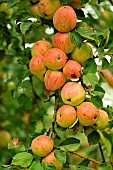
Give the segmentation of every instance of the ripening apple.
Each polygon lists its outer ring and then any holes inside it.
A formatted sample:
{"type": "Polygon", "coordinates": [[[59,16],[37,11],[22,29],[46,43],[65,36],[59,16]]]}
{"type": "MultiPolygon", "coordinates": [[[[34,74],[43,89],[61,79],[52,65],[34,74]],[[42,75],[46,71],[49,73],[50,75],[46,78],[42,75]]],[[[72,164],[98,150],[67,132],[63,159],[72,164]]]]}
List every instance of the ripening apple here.
{"type": "Polygon", "coordinates": [[[41,16],[47,19],[51,19],[49,20],[53,19],[53,16],[55,12],[61,5],[61,4],[60,0],[40,0],[39,3],[38,8],[39,6],[39,12],[41,16]]]}
{"type": "Polygon", "coordinates": [[[84,66],[89,58],[93,58],[93,54],[91,45],[89,43],[85,42],[84,41],[79,49],[77,46],[76,46],[71,54],[71,58],[74,60],[75,60],[81,64],[81,66],[84,66]]]}
{"type": "Polygon", "coordinates": [[[37,18],[39,15],[38,3],[34,5],[30,4],[29,10],[32,15],[37,18]]]}
{"type": "Polygon", "coordinates": [[[81,6],[81,1],[79,0],[71,0],[70,6],[73,8],[80,8],[81,6]]]}
{"type": "Polygon", "coordinates": [[[53,141],[49,136],[43,135],[41,135],[37,137],[32,140],[31,147],[32,151],[35,155],[39,157],[43,157],[47,155],[52,151],[53,147],[54,143],[53,145],[53,141]]]}
{"type": "Polygon", "coordinates": [[[1,130],[0,133],[0,147],[7,147],[8,143],[11,139],[11,136],[9,132],[5,130],[1,130]]]}
{"type": "Polygon", "coordinates": [[[77,19],[76,14],[73,8],[69,6],[63,6],[58,9],[57,10],[54,15],[53,18],[53,24],[57,31],[58,30],[60,32],[68,32],[74,29],[76,25],[77,19]]]}
{"type": "Polygon", "coordinates": [[[4,12],[6,15],[8,19],[10,19],[13,13],[13,9],[12,8],[8,8],[7,3],[8,2],[4,2],[0,4],[0,12],[4,12]]]}
{"type": "Polygon", "coordinates": [[[65,52],[67,54],[72,52],[75,46],[71,41],[69,34],[70,33],[62,33],[58,32],[53,36],[52,43],[55,48],[58,48],[65,52]]]}
{"type": "Polygon", "coordinates": [[[63,87],[61,91],[61,97],[64,103],[69,105],[76,106],[83,102],[85,100],[86,94],[86,93],[82,85],[76,82],[67,82],[63,87]]]}
{"type": "Polygon", "coordinates": [[[31,59],[29,63],[29,69],[32,74],[36,76],[41,80],[43,81],[44,75],[47,69],[46,68],[44,63],[44,59],[43,56],[36,56],[32,58],[31,59]]]}
{"type": "Polygon", "coordinates": [[[70,126],[75,122],[76,118],[76,111],[74,107],[69,105],[65,105],[61,106],[57,111],[56,116],[56,121],[58,124],[60,126],[64,128],[68,128],[70,126]]]}
{"type": "Polygon", "coordinates": [[[68,60],[64,67],[63,68],[63,72],[66,77],[70,79],[76,79],[80,77],[82,72],[82,67],[81,66],[77,61],[73,60],[68,60]]]}
{"type": "Polygon", "coordinates": [[[98,129],[105,129],[108,125],[108,120],[109,120],[107,112],[106,112],[103,110],[99,110],[99,114],[100,114],[99,118],[96,123],[97,130],[98,129]]]}
{"type": "Polygon", "coordinates": [[[100,113],[99,115],[99,109],[94,106],[91,102],[84,102],[80,104],[77,109],[77,116],[79,121],[81,125],[86,126],[90,126],[95,124],[99,118],[100,113]]]}
{"type": "Polygon", "coordinates": [[[43,55],[42,56],[46,53],[45,52],[52,48],[52,45],[49,41],[45,40],[40,40],[36,42],[35,43],[32,47],[31,52],[32,57],[39,55],[43,55]]]}
{"type": "Polygon", "coordinates": [[[62,170],[63,165],[62,164],[54,155],[54,152],[49,153],[46,157],[45,156],[42,160],[42,162],[51,163],[55,165],[56,169],[57,170],[62,170]]]}
{"type": "Polygon", "coordinates": [[[44,54],[44,62],[46,67],[51,70],[59,70],[65,65],[67,58],[66,54],[61,50],[57,48],[53,48],[49,50],[44,54]]]}
{"type": "Polygon", "coordinates": [[[108,84],[112,87],[113,87],[113,68],[111,67],[107,69],[104,69],[100,70],[104,75],[106,78],[108,84]]]}
{"type": "Polygon", "coordinates": [[[44,78],[45,86],[47,90],[54,91],[60,88],[64,85],[66,81],[66,77],[64,75],[61,71],[57,71],[47,70],[47,71],[44,78]]]}

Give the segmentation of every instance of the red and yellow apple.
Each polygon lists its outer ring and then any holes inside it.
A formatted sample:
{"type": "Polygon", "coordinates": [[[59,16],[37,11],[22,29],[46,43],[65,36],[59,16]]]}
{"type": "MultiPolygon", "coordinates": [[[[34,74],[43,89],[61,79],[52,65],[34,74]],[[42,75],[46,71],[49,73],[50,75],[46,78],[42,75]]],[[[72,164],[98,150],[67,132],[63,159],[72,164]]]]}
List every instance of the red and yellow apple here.
{"type": "Polygon", "coordinates": [[[106,78],[108,84],[112,87],[113,87],[113,68],[109,68],[107,69],[102,69],[100,70],[104,75],[106,78]]]}

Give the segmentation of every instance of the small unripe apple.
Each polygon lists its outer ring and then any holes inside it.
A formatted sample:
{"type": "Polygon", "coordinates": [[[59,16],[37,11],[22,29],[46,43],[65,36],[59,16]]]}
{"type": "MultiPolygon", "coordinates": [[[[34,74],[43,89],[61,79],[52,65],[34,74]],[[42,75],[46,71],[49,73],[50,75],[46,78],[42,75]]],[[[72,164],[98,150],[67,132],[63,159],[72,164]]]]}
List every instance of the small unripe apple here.
{"type": "Polygon", "coordinates": [[[68,60],[64,67],[63,68],[63,72],[66,77],[70,79],[76,79],[80,77],[81,76],[82,68],[81,66],[77,61],[73,60],[68,60]]]}
{"type": "Polygon", "coordinates": [[[32,74],[36,76],[43,81],[43,77],[47,69],[46,68],[44,63],[44,59],[43,56],[36,56],[32,58],[31,59],[29,63],[29,69],[32,74]]]}
{"type": "Polygon", "coordinates": [[[73,106],[68,105],[64,105],[62,106],[57,110],[56,117],[56,121],[58,124],[60,126],[64,128],[68,128],[70,126],[75,122],[76,118],[76,111],[73,106]]]}
{"type": "Polygon", "coordinates": [[[8,2],[4,2],[0,4],[0,12],[4,12],[6,15],[8,19],[10,19],[13,13],[13,9],[12,8],[8,8],[7,3],[8,2]]]}
{"type": "Polygon", "coordinates": [[[71,41],[69,34],[70,33],[62,33],[58,32],[53,36],[52,43],[55,48],[58,48],[65,52],[67,54],[72,52],[75,46],[71,41]]]}
{"type": "Polygon", "coordinates": [[[1,130],[0,133],[0,147],[7,147],[8,143],[11,139],[11,136],[9,132],[5,130],[1,130]]]}
{"type": "Polygon", "coordinates": [[[77,116],[79,121],[81,125],[86,126],[90,126],[95,124],[99,118],[100,113],[99,115],[99,109],[94,106],[91,102],[84,102],[80,104],[77,109],[77,116]]]}
{"type": "Polygon", "coordinates": [[[36,42],[35,43],[32,47],[31,52],[32,57],[39,55],[43,55],[42,56],[46,53],[45,52],[52,48],[52,45],[49,41],[45,40],[40,40],[36,42]]]}
{"type": "Polygon", "coordinates": [[[64,103],[69,105],[76,106],[83,102],[86,96],[85,90],[84,89],[82,85],[76,82],[67,82],[63,87],[61,91],[61,97],[64,103]]]}
{"type": "Polygon", "coordinates": [[[74,60],[75,60],[81,64],[81,66],[84,66],[89,58],[93,58],[93,54],[91,44],[90,46],[87,42],[83,42],[83,43],[79,49],[77,46],[76,46],[71,54],[71,58],[74,60]]]}
{"type": "Polygon", "coordinates": [[[38,2],[37,4],[33,5],[30,4],[29,10],[32,15],[37,18],[39,15],[38,2]]]}
{"type": "Polygon", "coordinates": [[[60,0],[40,0],[39,5],[39,12],[41,16],[47,19],[51,19],[50,20],[52,19],[55,12],[61,5],[61,4],[60,0]]]}
{"type": "Polygon", "coordinates": [[[81,1],[79,0],[71,0],[70,6],[73,8],[80,8],[81,6],[81,1]]]}
{"type": "Polygon", "coordinates": [[[69,6],[63,6],[58,9],[57,10],[54,15],[53,18],[53,24],[56,29],[60,32],[68,32],[74,29],[76,25],[77,20],[76,15],[76,14],[73,8],[69,6]]]}
{"type": "Polygon", "coordinates": [[[45,135],[41,135],[37,137],[32,140],[31,147],[32,151],[35,155],[39,157],[43,157],[47,155],[52,151],[53,147],[53,140],[49,137],[45,135]]]}
{"type": "Polygon", "coordinates": [[[57,170],[62,170],[63,165],[62,164],[54,155],[54,152],[50,152],[52,153],[49,153],[46,157],[42,159],[42,162],[51,163],[55,165],[56,169],[57,170]]]}
{"type": "Polygon", "coordinates": [[[96,123],[97,130],[98,129],[105,129],[108,125],[108,118],[109,120],[108,116],[107,112],[106,112],[103,110],[99,110],[99,114],[100,114],[99,118],[96,123]]]}
{"type": "Polygon", "coordinates": [[[45,65],[48,69],[53,70],[59,70],[60,69],[65,65],[67,57],[65,53],[61,50],[57,48],[53,48],[49,50],[44,54],[44,59],[45,65]]]}
{"type": "Polygon", "coordinates": [[[45,75],[44,80],[46,89],[52,91],[54,91],[60,88],[64,85],[66,81],[66,77],[64,75],[61,71],[56,71],[48,70],[45,75]]]}
{"type": "Polygon", "coordinates": [[[100,70],[100,72],[102,72],[106,78],[108,84],[112,87],[113,87],[113,68],[111,67],[112,68],[104,69],[100,70]]]}

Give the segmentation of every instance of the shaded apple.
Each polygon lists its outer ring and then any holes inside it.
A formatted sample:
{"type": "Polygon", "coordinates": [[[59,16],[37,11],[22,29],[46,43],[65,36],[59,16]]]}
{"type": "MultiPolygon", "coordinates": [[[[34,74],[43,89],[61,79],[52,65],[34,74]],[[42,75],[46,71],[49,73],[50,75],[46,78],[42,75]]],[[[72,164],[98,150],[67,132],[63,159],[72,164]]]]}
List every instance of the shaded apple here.
{"type": "Polygon", "coordinates": [[[111,67],[107,69],[102,69],[100,70],[104,75],[106,78],[108,84],[112,87],[113,87],[113,68],[111,67]]]}
{"type": "Polygon", "coordinates": [[[60,32],[68,32],[74,29],[76,25],[77,19],[76,14],[73,8],[69,6],[63,6],[58,9],[57,10],[54,15],[53,18],[53,24],[57,31],[58,30],[60,32]]]}
{"type": "Polygon", "coordinates": [[[64,75],[61,71],[56,71],[48,70],[45,75],[44,80],[46,89],[52,91],[54,91],[60,88],[64,85],[66,81],[66,77],[64,75]]]}
{"type": "Polygon", "coordinates": [[[70,126],[75,122],[76,118],[76,111],[73,106],[68,105],[64,105],[62,106],[57,110],[56,117],[56,121],[58,124],[60,126],[64,128],[66,128],[70,126]]]}
{"type": "Polygon", "coordinates": [[[10,19],[13,13],[13,9],[12,8],[8,8],[7,2],[2,2],[4,3],[0,3],[0,12],[4,12],[6,15],[7,19],[10,19]]]}
{"type": "Polygon", "coordinates": [[[11,136],[9,132],[5,130],[1,130],[0,133],[0,147],[7,147],[8,143],[11,139],[11,136]]]}
{"type": "Polygon", "coordinates": [[[39,15],[38,3],[34,5],[30,4],[29,11],[33,16],[37,18],[39,15]]]}
{"type": "Polygon", "coordinates": [[[72,52],[75,46],[71,41],[69,34],[70,33],[62,33],[58,32],[53,36],[52,43],[55,48],[58,48],[65,52],[67,54],[72,52]]]}
{"type": "Polygon", "coordinates": [[[57,48],[53,48],[49,50],[44,54],[44,59],[45,65],[48,69],[53,70],[59,70],[60,69],[65,65],[67,58],[66,54],[61,50],[57,48]]]}
{"type": "Polygon", "coordinates": [[[67,82],[63,87],[61,91],[61,97],[64,103],[69,105],[76,106],[83,102],[86,96],[85,90],[84,89],[82,85],[76,82],[67,82]]]}
{"type": "Polygon", "coordinates": [[[68,60],[64,67],[63,68],[63,72],[66,77],[70,79],[76,79],[80,77],[82,72],[82,67],[81,66],[77,61],[73,60],[68,60]]]}
{"type": "Polygon", "coordinates": [[[70,6],[73,8],[80,8],[81,6],[81,1],[79,0],[71,0],[70,6]]]}
{"type": "Polygon", "coordinates": [[[80,104],[77,109],[77,116],[79,121],[81,125],[86,126],[90,126],[95,124],[99,118],[100,113],[99,115],[99,109],[94,106],[91,102],[84,102],[80,104]]]}
{"type": "Polygon", "coordinates": [[[45,135],[41,135],[37,137],[32,140],[31,147],[32,151],[35,155],[39,157],[43,157],[47,155],[52,151],[53,147],[54,143],[53,145],[53,140],[49,137],[45,135]]]}

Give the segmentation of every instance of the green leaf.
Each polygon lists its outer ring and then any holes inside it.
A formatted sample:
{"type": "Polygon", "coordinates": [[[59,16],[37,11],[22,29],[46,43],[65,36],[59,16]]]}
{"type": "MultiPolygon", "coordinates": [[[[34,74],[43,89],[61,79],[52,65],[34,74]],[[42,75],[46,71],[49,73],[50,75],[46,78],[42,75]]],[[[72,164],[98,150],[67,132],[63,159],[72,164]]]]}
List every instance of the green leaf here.
{"type": "Polygon", "coordinates": [[[79,164],[76,168],[76,170],[94,170],[94,169],[83,166],[79,166],[79,164]]]}
{"type": "Polygon", "coordinates": [[[18,103],[26,110],[29,110],[30,109],[32,105],[31,106],[31,101],[29,97],[24,94],[21,94],[18,99],[18,103]]]}
{"type": "Polygon", "coordinates": [[[91,100],[92,102],[97,108],[102,109],[103,105],[102,99],[98,96],[91,96],[91,100]]]}
{"type": "Polygon", "coordinates": [[[111,57],[110,62],[110,66],[113,67],[113,57],[111,57]]]}
{"type": "Polygon", "coordinates": [[[96,85],[94,91],[93,91],[90,93],[91,95],[96,97],[97,96],[98,96],[102,99],[104,97],[105,93],[104,89],[101,87],[97,85],[97,87],[96,85]]]}
{"type": "Polygon", "coordinates": [[[102,69],[107,69],[109,67],[109,63],[107,59],[105,58],[103,58],[102,61],[102,69]]]}
{"type": "Polygon", "coordinates": [[[91,162],[89,161],[91,160],[85,159],[78,165],[81,166],[87,166],[88,168],[88,164],[91,162]]]}
{"type": "Polygon", "coordinates": [[[8,8],[10,8],[17,4],[17,3],[21,1],[19,0],[7,0],[8,4],[8,8]]]}
{"type": "Polygon", "coordinates": [[[37,170],[35,169],[40,170],[44,170],[40,162],[34,161],[30,167],[30,169],[28,170],[37,170]]]}
{"type": "Polygon", "coordinates": [[[107,164],[99,164],[101,165],[97,165],[97,169],[100,170],[112,170],[112,166],[107,164]]]}
{"type": "Polygon", "coordinates": [[[73,151],[77,150],[80,146],[80,140],[76,138],[72,137],[69,137],[65,139],[60,143],[59,148],[64,151],[73,151]]]}
{"type": "Polygon", "coordinates": [[[20,165],[22,167],[28,167],[31,163],[33,159],[33,155],[29,153],[25,152],[21,152],[23,153],[19,153],[14,156],[12,161],[12,165],[20,165]]]}
{"type": "Polygon", "coordinates": [[[82,5],[90,1],[88,0],[80,0],[82,4],[82,5]]]}
{"type": "Polygon", "coordinates": [[[42,167],[43,165],[44,170],[56,170],[56,168],[54,164],[50,163],[42,162],[42,167]]]}
{"type": "Polygon", "coordinates": [[[102,58],[104,55],[104,47],[100,47],[97,49],[98,53],[99,59],[103,59],[102,58]]]}
{"type": "Polygon", "coordinates": [[[88,135],[88,141],[90,145],[94,145],[98,143],[100,139],[100,136],[97,131],[94,131],[88,135]]]}
{"type": "Polygon", "coordinates": [[[60,150],[55,150],[54,153],[55,157],[61,162],[64,164],[66,163],[66,153],[60,150]]]}
{"type": "Polygon", "coordinates": [[[69,5],[71,1],[72,0],[62,0],[63,5],[66,6],[64,5],[69,5]]]}
{"type": "Polygon", "coordinates": [[[82,38],[79,33],[78,33],[75,31],[69,33],[72,43],[76,45],[80,48],[82,44],[82,38]]]}
{"type": "Polygon", "coordinates": [[[83,75],[83,81],[85,85],[86,83],[86,86],[92,86],[94,89],[95,85],[99,84],[98,83],[98,78],[95,74],[91,73],[87,73],[86,75],[83,75]]]}
{"type": "Polygon", "coordinates": [[[87,64],[85,66],[83,72],[84,70],[84,74],[91,73],[96,73],[97,71],[97,65],[93,59],[88,59],[87,64]]]}
{"type": "Polygon", "coordinates": [[[22,22],[20,25],[20,29],[23,35],[24,34],[26,33],[26,30],[27,32],[32,24],[32,21],[27,20],[27,21],[22,22]]]}

